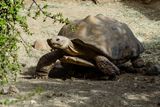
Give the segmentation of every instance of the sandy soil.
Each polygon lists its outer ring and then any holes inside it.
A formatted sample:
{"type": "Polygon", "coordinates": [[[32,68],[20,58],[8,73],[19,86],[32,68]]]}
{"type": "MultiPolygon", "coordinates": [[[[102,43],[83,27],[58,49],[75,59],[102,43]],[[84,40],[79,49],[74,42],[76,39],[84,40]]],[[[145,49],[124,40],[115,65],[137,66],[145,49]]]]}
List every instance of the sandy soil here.
{"type": "MultiPolygon", "coordinates": [[[[13,95],[4,95],[0,96],[0,101],[9,99],[10,103],[9,102],[9,107],[70,107],[156,107],[160,106],[160,76],[144,76],[137,74],[124,74],[120,75],[116,81],[92,80],[87,80],[74,78],[65,80],[59,79],[38,80],[32,79],[27,79],[33,74],[36,65],[38,61],[41,56],[50,50],[44,50],[42,51],[31,48],[29,56],[26,52],[24,47],[20,43],[19,55],[19,59],[20,63],[24,66],[20,75],[17,83],[14,83],[16,87],[20,90],[20,93],[13,95]]],[[[51,1],[46,2],[44,1],[40,3],[43,5],[47,3],[49,6],[47,10],[53,13],[61,12],[64,16],[69,18],[70,20],[79,19],[83,18],[89,15],[95,15],[100,13],[123,22],[127,23],[130,27],[139,40],[143,43],[146,49],[142,56],[146,62],[151,61],[160,64],[160,7],[157,6],[160,5],[160,2],[154,2],[149,5],[145,5],[135,2],[130,3],[126,2],[109,2],[103,3],[96,5],[89,1],[77,2],[74,1],[70,2],[66,1],[62,2],[51,1]]],[[[25,42],[32,44],[38,39],[45,40],[50,37],[57,34],[63,25],[58,23],[53,24],[53,20],[49,19],[45,22],[43,22],[43,15],[36,20],[28,17],[28,21],[29,27],[33,35],[29,36],[22,32],[22,36],[25,42]]],[[[26,12],[22,14],[26,14],[28,8],[30,4],[28,1],[26,4],[26,12]]],[[[5,107],[6,105],[0,105],[5,107]]]]}

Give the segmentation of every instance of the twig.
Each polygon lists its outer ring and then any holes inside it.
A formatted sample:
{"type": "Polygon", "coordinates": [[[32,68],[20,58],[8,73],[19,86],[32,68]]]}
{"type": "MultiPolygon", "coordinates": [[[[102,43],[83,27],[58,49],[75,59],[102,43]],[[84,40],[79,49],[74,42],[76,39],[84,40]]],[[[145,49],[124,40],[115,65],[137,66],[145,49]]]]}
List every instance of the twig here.
{"type": "Polygon", "coordinates": [[[25,41],[21,35],[19,35],[19,36],[22,41],[21,43],[22,43],[24,47],[27,52],[28,54],[29,52],[29,51],[27,47],[30,47],[26,41],[25,41]]]}
{"type": "Polygon", "coordinates": [[[33,1],[28,10],[29,11],[30,11],[34,3],[33,1]]]}
{"type": "Polygon", "coordinates": [[[56,21],[54,22],[59,21],[60,23],[64,23],[68,24],[69,22],[68,18],[64,19],[65,18],[61,18],[63,17],[62,14],[59,13],[54,15],[51,15],[51,13],[48,13],[42,10],[42,9],[37,3],[35,0],[32,0],[38,8],[40,12],[41,12],[46,16],[44,20],[48,17],[54,20],[56,21]],[[60,17],[58,20],[57,17],[60,17]]]}

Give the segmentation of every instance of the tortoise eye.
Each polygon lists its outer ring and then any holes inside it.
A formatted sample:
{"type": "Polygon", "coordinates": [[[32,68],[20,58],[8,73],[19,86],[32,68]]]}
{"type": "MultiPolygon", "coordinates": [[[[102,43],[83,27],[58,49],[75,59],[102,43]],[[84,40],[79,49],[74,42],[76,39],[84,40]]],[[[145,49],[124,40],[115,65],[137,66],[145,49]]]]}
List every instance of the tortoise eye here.
{"type": "Polygon", "coordinates": [[[61,39],[57,38],[56,41],[59,41],[61,39]]]}

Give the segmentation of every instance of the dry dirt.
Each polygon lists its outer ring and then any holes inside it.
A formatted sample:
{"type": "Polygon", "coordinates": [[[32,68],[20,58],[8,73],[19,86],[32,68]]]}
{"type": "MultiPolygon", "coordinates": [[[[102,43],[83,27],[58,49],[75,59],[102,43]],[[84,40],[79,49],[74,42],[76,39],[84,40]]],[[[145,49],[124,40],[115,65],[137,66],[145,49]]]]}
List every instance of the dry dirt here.
{"type": "MultiPolygon", "coordinates": [[[[0,105],[0,107],[65,107],[160,107],[160,76],[144,76],[137,74],[124,74],[120,75],[116,81],[96,80],[91,80],[79,79],[75,78],[63,80],[59,78],[55,79],[41,80],[29,79],[33,73],[38,60],[41,56],[50,50],[44,50],[42,51],[31,48],[29,56],[26,52],[22,44],[18,44],[20,45],[19,54],[19,62],[24,66],[22,72],[19,76],[18,81],[14,84],[19,90],[21,92],[13,95],[0,95],[0,103],[9,101],[8,105],[0,105]]],[[[47,11],[54,13],[61,12],[64,16],[69,18],[71,20],[77,19],[81,19],[89,15],[95,15],[100,13],[109,17],[114,18],[120,21],[127,23],[130,27],[139,40],[143,43],[146,49],[142,56],[146,62],[151,61],[160,64],[160,6],[159,8],[160,2],[154,2],[149,5],[145,5],[140,3],[134,2],[107,2],[96,5],[89,1],[77,2],[73,0],[64,0],[64,2],[60,1],[52,0],[54,1],[49,0],[48,2],[37,2],[43,5],[47,3],[49,5],[47,11]]],[[[25,42],[32,44],[38,39],[45,40],[57,34],[63,25],[58,23],[53,24],[53,20],[49,19],[45,22],[43,22],[43,16],[42,16],[35,20],[28,16],[28,21],[29,27],[33,35],[29,36],[22,32],[22,36],[25,42]]],[[[30,5],[30,2],[26,1],[26,10],[23,14],[27,14],[27,9],[30,5]]],[[[35,9],[35,5],[33,9],[35,9]]]]}

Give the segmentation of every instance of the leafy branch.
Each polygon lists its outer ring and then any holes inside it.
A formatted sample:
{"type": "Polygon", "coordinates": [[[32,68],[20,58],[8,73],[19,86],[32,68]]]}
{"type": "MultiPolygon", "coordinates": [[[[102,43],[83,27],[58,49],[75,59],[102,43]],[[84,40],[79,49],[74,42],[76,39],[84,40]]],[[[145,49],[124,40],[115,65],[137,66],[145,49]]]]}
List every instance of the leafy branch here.
{"type": "MultiPolygon", "coordinates": [[[[18,61],[18,58],[17,51],[19,48],[17,44],[17,43],[21,42],[25,48],[28,54],[28,51],[29,53],[28,47],[30,47],[28,43],[23,39],[19,30],[16,26],[19,25],[26,33],[30,35],[31,34],[28,27],[27,20],[26,16],[20,15],[21,12],[19,11],[23,9],[23,1],[25,0],[1,0],[0,5],[0,83],[2,84],[6,83],[10,80],[16,80],[17,76],[17,75],[21,70],[21,66],[18,61]]],[[[47,4],[42,7],[34,0],[32,0],[32,2],[28,10],[28,17],[29,15],[31,10],[34,4],[35,4],[38,10],[36,11],[34,16],[33,18],[35,19],[42,13],[45,17],[43,21],[46,21],[47,18],[50,18],[54,20],[54,22],[58,22],[68,24],[70,23],[68,19],[63,17],[62,13],[52,14],[44,10],[47,8],[47,4]]]]}
{"type": "Polygon", "coordinates": [[[40,7],[39,3],[38,5],[37,2],[34,0],[32,0],[32,2],[28,10],[29,14],[28,12],[28,16],[30,16],[30,11],[35,3],[35,5],[36,5],[38,9],[35,13],[35,16],[33,18],[35,19],[42,13],[45,17],[43,21],[45,22],[47,18],[50,18],[54,20],[54,23],[57,22],[68,24],[70,23],[68,18],[63,18],[65,17],[61,14],[63,13],[52,14],[46,11],[43,10],[45,9],[49,6],[47,5],[42,6],[44,7],[40,7]]]}

